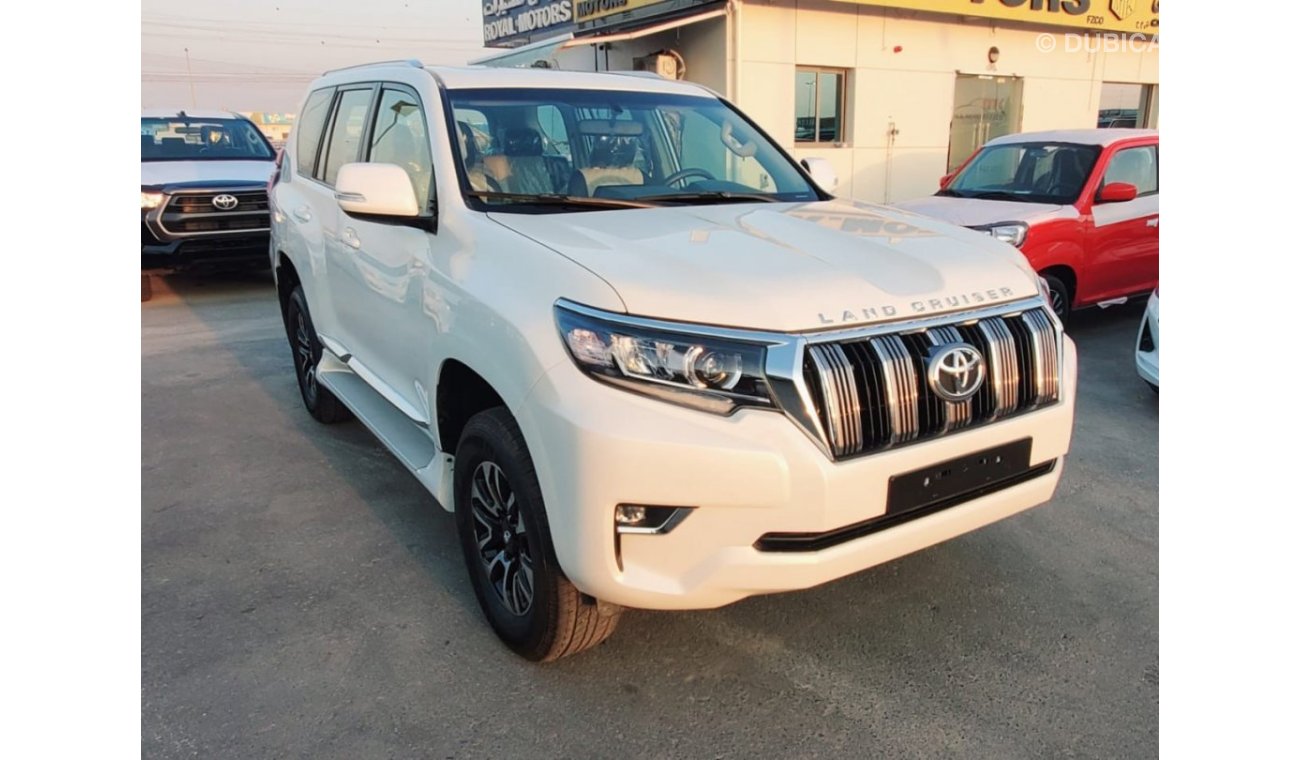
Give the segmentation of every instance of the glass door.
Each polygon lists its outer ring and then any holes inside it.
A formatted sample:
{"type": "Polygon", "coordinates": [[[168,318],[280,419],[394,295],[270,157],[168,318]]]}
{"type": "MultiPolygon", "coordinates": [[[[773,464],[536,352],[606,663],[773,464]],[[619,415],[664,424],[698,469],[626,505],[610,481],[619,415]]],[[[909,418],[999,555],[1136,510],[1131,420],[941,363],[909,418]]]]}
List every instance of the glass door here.
{"type": "Polygon", "coordinates": [[[953,117],[950,128],[948,171],[954,170],[988,140],[1020,131],[1023,81],[1020,77],[1007,77],[983,75],[959,75],[955,81],[953,117]]]}

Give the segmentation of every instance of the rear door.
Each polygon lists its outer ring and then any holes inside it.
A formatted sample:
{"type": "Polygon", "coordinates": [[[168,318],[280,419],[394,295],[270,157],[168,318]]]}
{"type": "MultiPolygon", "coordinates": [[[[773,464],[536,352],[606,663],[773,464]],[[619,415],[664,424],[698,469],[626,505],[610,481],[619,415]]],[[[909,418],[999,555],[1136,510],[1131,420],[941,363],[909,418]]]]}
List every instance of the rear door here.
{"type": "MultiPolygon", "coordinates": [[[[426,424],[430,421],[430,396],[423,380],[431,375],[427,366],[430,342],[440,331],[432,321],[423,286],[440,243],[447,244],[447,236],[434,234],[431,224],[405,224],[354,217],[340,210],[340,239],[332,276],[342,316],[347,320],[353,353],[363,366],[358,369],[374,387],[411,418],[426,424]]],[[[430,134],[421,97],[410,86],[394,83],[381,84],[358,160],[397,165],[406,172],[422,213],[428,220],[432,202],[433,172],[430,134]]]]}
{"type": "Polygon", "coordinates": [[[1093,301],[1116,297],[1154,288],[1158,282],[1159,220],[1158,144],[1151,142],[1122,145],[1103,157],[1102,175],[1093,194],[1091,239],[1092,259],[1089,275],[1093,301]],[[1113,182],[1125,182],[1137,186],[1138,196],[1130,201],[1111,203],[1098,203],[1095,198],[1101,187],[1113,182]]]}
{"type": "Polygon", "coordinates": [[[343,354],[361,356],[364,352],[357,339],[359,322],[364,314],[354,301],[354,292],[347,282],[354,276],[350,256],[351,249],[340,238],[340,224],[343,214],[334,196],[334,186],[340,167],[358,160],[365,137],[365,131],[376,88],[373,82],[339,87],[314,172],[317,190],[310,212],[320,223],[322,234],[324,283],[332,313],[328,331],[320,325],[316,329],[343,354]]]}

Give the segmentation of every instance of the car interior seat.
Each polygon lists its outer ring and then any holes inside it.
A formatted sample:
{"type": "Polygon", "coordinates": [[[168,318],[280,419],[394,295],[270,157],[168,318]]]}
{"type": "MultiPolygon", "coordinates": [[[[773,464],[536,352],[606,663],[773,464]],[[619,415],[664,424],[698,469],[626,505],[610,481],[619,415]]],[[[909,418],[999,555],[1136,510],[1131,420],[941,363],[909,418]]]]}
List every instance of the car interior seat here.
{"type": "Polygon", "coordinates": [[[573,171],[570,176],[568,193],[577,196],[591,196],[601,187],[612,186],[645,185],[644,173],[634,166],[638,147],[635,139],[624,136],[601,135],[591,148],[591,166],[573,171]]]}
{"type": "Polygon", "coordinates": [[[457,125],[460,136],[460,144],[464,167],[472,189],[479,191],[501,192],[501,186],[485,171],[484,158],[479,148],[473,131],[467,122],[457,120],[457,125]]]}
{"type": "Polygon", "coordinates": [[[544,156],[542,136],[538,130],[524,127],[506,129],[502,145],[502,155],[487,156],[484,161],[488,176],[495,180],[505,192],[526,194],[558,192],[561,184],[557,177],[557,162],[547,159],[558,158],[544,156]]]}
{"type": "Polygon", "coordinates": [[[1087,178],[1082,159],[1078,151],[1067,148],[1058,148],[1054,155],[1051,169],[1035,183],[1035,192],[1048,195],[1066,195],[1077,193],[1087,178]]]}

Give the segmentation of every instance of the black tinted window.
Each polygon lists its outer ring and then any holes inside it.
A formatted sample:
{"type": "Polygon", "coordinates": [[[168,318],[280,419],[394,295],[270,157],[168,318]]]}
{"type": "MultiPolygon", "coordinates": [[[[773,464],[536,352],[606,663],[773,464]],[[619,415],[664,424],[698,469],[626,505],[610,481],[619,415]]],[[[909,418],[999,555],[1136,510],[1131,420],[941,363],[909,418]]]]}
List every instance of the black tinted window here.
{"type": "Polygon", "coordinates": [[[312,175],[315,167],[317,152],[324,129],[334,91],[332,88],[313,92],[308,99],[303,109],[303,113],[298,117],[295,128],[297,132],[297,164],[299,171],[306,175],[312,175]]]}
{"type": "Polygon", "coordinates": [[[338,99],[329,139],[323,159],[323,176],[321,170],[316,171],[316,176],[321,177],[324,182],[332,186],[335,182],[339,169],[344,165],[358,160],[362,137],[365,126],[365,120],[372,94],[372,89],[343,91],[338,99]]]}

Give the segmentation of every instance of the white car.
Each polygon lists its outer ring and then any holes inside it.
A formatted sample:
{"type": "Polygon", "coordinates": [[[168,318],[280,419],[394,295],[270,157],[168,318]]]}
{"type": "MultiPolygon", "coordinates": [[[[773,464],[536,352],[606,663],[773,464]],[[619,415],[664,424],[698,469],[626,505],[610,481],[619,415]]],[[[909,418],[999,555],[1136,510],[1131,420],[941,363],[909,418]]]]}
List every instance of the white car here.
{"type": "Polygon", "coordinates": [[[582,651],[608,637],[624,607],[676,610],[719,607],[756,594],[809,588],[952,538],[1051,499],[1071,440],[1077,358],[1035,273],[1015,248],[984,234],[907,213],[833,198],[834,178],[824,162],[796,163],[748,118],[703,86],[642,76],[519,69],[438,68],[397,61],[330,72],[312,83],[271,190],[273,264],[302,397],[310,414],[324,423],[359,417],[454,517],[473,587],[489,623],[512,650],[542,661],[582,651]]]}
{"type": "Polygon", "coordinates": [[[1159,388],[1159,310],[1158,287],[1149,298],[1139,330],[1135,354],[1137,373],[1156,392],[1159,388]]]}
{"type": "Polygon", "coordinates": [[[256,125],[246,117],[231,112],[168,108],[146,109],[141,116],[142,269],[181,269],[196,265],[266,267],[269,241],[269,215],[267,207],[267,185],[275,166],[275,151],[256,125]]]}

